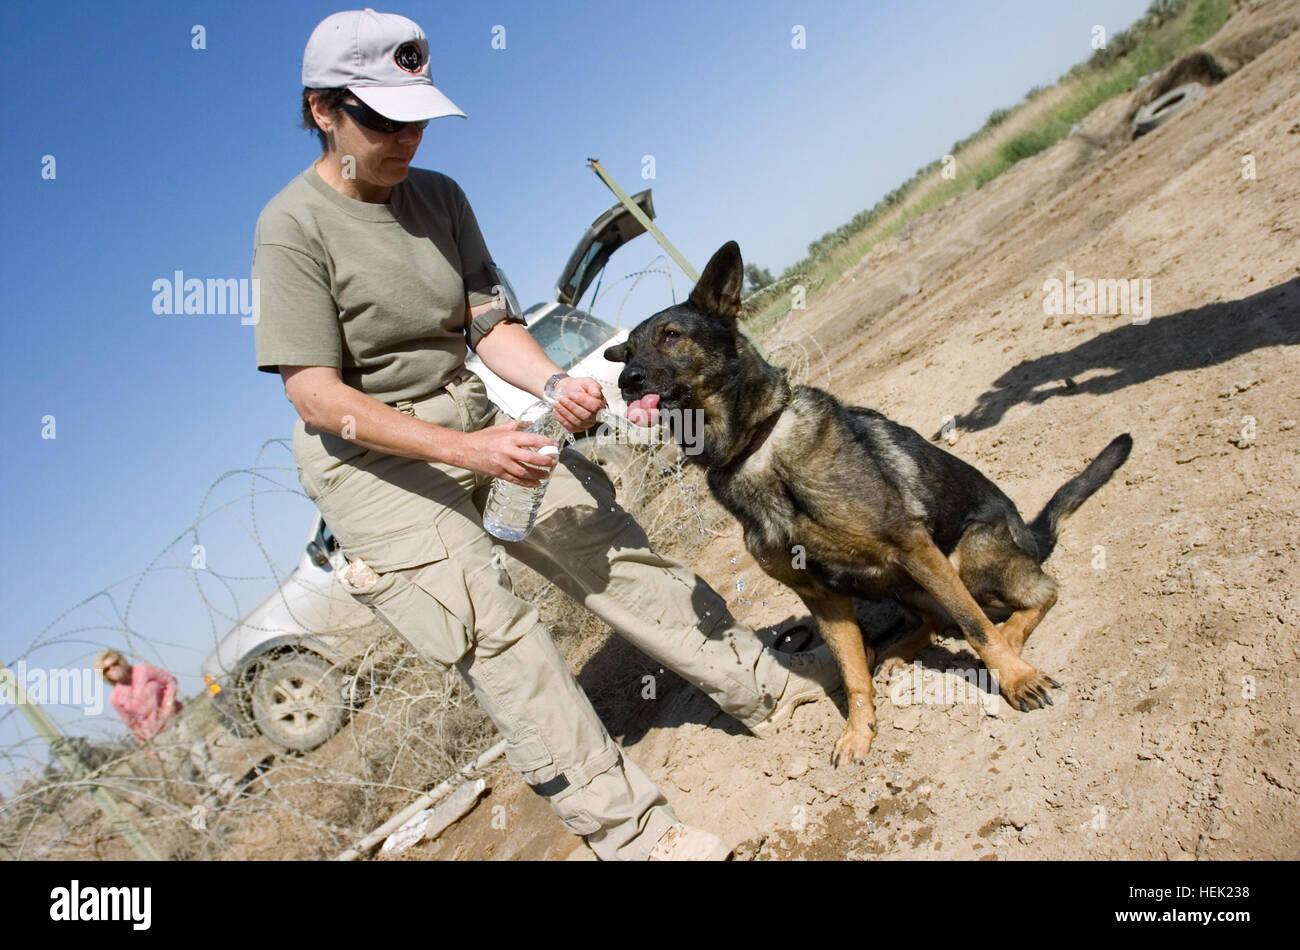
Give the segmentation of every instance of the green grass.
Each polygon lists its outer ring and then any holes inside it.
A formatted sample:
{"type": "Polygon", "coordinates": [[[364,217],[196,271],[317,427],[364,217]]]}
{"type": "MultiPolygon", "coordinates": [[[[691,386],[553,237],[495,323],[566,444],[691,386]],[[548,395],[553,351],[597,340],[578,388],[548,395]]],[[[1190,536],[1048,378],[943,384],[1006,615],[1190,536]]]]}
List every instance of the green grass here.
{"type": "MultiPolygon", "coordinates": [[[[952,145],[959,171],[953,179],[940,178],[941,159],[930,163],[872,207],[810,244],[808,256],[786,269],[777,281],[831,283],[861,258],[876,244],[900,232],[913,217],[932,211],[966,190],[982,187],[1022,160],[1037,154],[1067,136],[1074,125],[1107,100],[1136,86],[1138,79],[1196,47],[1218,31],[1231,13],[1231,0],[1154,0],[1145,15],[1127,30],[1112,35],[1105,50],[1097,50],[1090,59],[1071,68],[1054,87],[1035,87],[1026,94],[1025,101],[1013,108],[994,110],[979,131],[952,145]],[[1039,112],[1030,126],[1002,143],[991,155],[974,164],[961,161],[964,152],[993,135],[1024,108],[1039,112]],[[1047,108],[1038,101],[1045,92],[1058,87],[1068,92],[1047,108]]],[[[749,306],[749,331],[758,333],[784,316],[789,304],[781,294],[756,296],[749,306]]]]}

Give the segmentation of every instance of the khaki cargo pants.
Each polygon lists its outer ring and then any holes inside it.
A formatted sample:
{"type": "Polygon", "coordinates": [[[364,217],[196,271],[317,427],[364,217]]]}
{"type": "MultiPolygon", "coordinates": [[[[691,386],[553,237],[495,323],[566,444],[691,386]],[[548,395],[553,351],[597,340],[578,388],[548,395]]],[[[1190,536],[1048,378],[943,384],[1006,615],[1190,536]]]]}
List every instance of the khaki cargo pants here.
{"type": "MultiPolygon", "coordinates": [[[[699,686],[727,712],[749,725],[767,718],[789,675],[749,628],[732,619],[723,599],[682,563],[652,551],[643,530],[616,502],[612,483],[600,468],[569,448],[560,453],[532,533],[521,542],[501,542],[484,532],[480,517],[492,479],[465,469],[382,454],[297,423],[292,443],[302,483],[353,563],[340,579],[353,595],[383,616],[422,656],[444,669],[455,665],[507,742],[506,758],[571,831],[582,836],[601,859],[644,859],[675,816],[654,784],[612,741],[532,606],[514,595],[497,545],[553,582],[651,658],[699,686]]],[[[470,432],[509,419],[487,399],[482,380],[464,370],[442,391],[402,408],[423,421],[470,432]]]]}

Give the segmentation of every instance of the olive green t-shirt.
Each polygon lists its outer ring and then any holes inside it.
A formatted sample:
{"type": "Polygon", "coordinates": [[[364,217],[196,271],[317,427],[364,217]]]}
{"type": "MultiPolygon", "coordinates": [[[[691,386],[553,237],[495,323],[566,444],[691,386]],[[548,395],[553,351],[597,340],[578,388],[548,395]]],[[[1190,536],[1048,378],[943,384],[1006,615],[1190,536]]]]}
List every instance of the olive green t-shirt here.
{"type": "Polygon", "coordinates": [[[281,365],[338,367],[344,382],[386,403],[421,398],[443,387],[463,366],[467,344],[473,349],[494,325],[509,318],[504,307],[480,314],[465,332],[467,308],[494,301],[493,288],[500,282],[472,210],[462,189],[448,175],[412,168],[405,180],[393,187],[388,204],[367,203],[343,195],[320,178],[313,165],[297,177],[266,205],[257,222],[252,270],[259,302],[255,339],[258,370],[276,373],[281,365]]]}

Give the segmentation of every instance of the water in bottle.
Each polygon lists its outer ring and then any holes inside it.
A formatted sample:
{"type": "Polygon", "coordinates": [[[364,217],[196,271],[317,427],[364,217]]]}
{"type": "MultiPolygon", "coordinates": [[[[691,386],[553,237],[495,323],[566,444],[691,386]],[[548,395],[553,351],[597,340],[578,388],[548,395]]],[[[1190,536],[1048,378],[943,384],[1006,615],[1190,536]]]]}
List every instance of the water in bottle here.
{"type": "MultiPolygon", "coordinates": [[[[523,539],[531,530],[547,486],[547,479],[534,489],[497,478],[493,483],[483,512],[483,526],[488,533],[501,540],[514,541],[523,539]]],[[[540,434],[558,443],[556,447],[544,447],[538,450],[539,454],[557,456],[559,447],[572,437],[553,416],[548,406],[540,400],[527,410],[520,419],[528,423],[525,431],[540,434]]],[[[535,465],[549,476],[550,470],[535,465]]]]}

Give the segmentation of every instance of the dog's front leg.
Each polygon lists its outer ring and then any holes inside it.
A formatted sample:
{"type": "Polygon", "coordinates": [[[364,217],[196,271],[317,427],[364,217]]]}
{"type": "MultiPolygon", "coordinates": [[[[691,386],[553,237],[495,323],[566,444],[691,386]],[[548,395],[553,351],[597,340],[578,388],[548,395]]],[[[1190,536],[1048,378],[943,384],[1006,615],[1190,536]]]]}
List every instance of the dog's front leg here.
{"type": "Polygon", "coordinates": [[[852,598],[814,590],[800,590],[800,594],[817,624],[823,639],[828,645],[839,667],[846,691],[848,704],[848,720],[844,731],[835,744],[831,763],[837,767],[843,760],[858,764],[866,758],[877,730],[872,677],[872,650],[865,642],[856,618],[852,598]]]}
{"type": "Polygon", "coordinates": [[[949,560],[924,531],[917,531],[900,546],[900,563],[910,576],[933,596],[959,626],[971,647],[997,678],[1000,691],[1009,704],[1022,711],[1051,704],[1050,689],[1061,685],[1025,662],[998,628],[987,617],[974,599],[949,560]]]}

